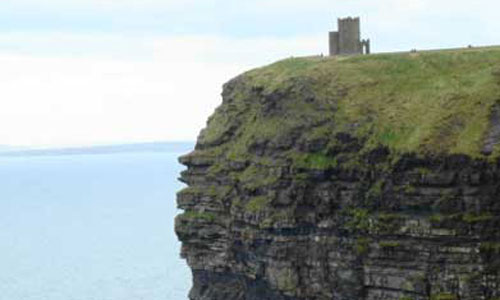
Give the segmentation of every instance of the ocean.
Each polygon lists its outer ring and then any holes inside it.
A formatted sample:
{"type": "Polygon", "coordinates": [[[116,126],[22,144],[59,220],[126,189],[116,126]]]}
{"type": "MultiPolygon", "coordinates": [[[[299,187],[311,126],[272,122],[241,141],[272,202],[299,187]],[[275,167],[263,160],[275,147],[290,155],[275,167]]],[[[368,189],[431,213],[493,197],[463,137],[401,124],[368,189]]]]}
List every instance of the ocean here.
{"type": "Polygon", "coordinates": [[[175,194],[183,185],[176,180],[183,167],[176,162],[180,152],[132,152],[126,153],[0,157],[0,300],[186,300],[191,283],[191,274],[184,260],[179,258],[180,246],[174,232],[174,217],[178,212],[175,202],[175,194]]]}

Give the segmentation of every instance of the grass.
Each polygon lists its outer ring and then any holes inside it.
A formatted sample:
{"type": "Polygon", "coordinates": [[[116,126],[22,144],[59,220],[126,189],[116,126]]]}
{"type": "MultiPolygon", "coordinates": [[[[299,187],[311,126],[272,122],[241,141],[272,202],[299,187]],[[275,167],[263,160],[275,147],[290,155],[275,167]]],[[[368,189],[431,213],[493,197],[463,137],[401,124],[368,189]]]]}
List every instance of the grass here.
{"type": "Polygon", "coordinates": [[[500,243],[498,242],[483,242],[482,244],[481,242],[480,248],[481,252],[485,253],[500,254],[500,243]]]}
{"type": "Polygon", "coordinates": [[[500,53],[497,49],[493,53],[479,52],[426,53],[415,56],[402,54],[381,56],[370,59],[359,60],[355,63],[348,63],[345,82],[352,82],[353,87],[347,101],[342,106],[346,121],[365,119],[360,129],[361,133],[372,132],[369,141],[374,144],[380,143],[396,150],[408,152],[461,153],[478,156],[484,132],[487,128],[490,108],[497,100],[499,88],[492,75],[494,61],[500,59],[500,53]],[[370,82],[369,88],[364,88],[359,81],[370,82]],[[355,78],[361,75],[362,81],[355,78]]]}
{"type": "Polygon", "coordinates": [[[358,237],[355,242],[354,249],[355,247],[355,252],[359,255],[364,255],[368,253],[370,249],[370,239],[365,237],[358,237]]]}
{"type": "Polygon", "coordinates": [[[439,294],[431,295],[431,300],[456,300],[460,299],[454,294],[446,293],[441,293],[439,294]]]}
{"type": "MultiPolygon", "coordinates": [[[[282,89],[288,89],[287,85],[299,82],[307,82],[317,101],[314,106],[335,107],[336,131],[352,131],[352,124],[356,125],[354,132],[357,136],[367,138],[367,149],[383,145],[400,152],[412,152],[428,154],[458,153],[480,158],[482,142],[489,125],[489,117],[491,108],[500,98],[499,74],[500,48],[486,48],[484,49],[426,52],[414,54],[387,54],[353,57],[344,59],[326,58],[295,58],[282,61],[269,66],[251,71],[245,75],[252,85],[264,87],[264,93],[270,93],[282,89]]],[[[322,112],[312,111],[302,102],[295,121],[300,124],[301,115],[308,114],[313,119],[322,112]]],[[[259,123],[259,127],[270,128],[265,124],[277,120],[267,120],[259,123]]],[[[282,129],[290,126],[286,120],[281,119],[283,123],[280,127],[282,129]]],[[[293,109],[285,111],[291,115],[298,111],[293,109]]]]}
{"type": "Polygon", "coordinates": [[[294,165],[300,168],[315,169],[323,170],[328,168],[337,166],[337,162],[335,158],[321,153],[295,153],[292,157],[294,161],[294,165]]]}
{"type": "Polygon", "coordinates": [[[381,197],[383,195],[384,181],[382,180],[378,180],[371,186],[367,194],[367,197],[372,199],[381,197]]]}
{"type": "Polygon", "coordinates": [[[345,224],[346,228],[349,228],[350,230],[357,231],[365,231],[369,230],[370,226],[370,219],[371,215],[369,210],[362,208],[353,208],[351,209],[347,209],[346,212],[347,216],[349,216],[349,221],[345,224]]]}
{"type": "Polygon", "coordinates": [[[266,208],[269,204],[271,200],[269,197],[263,196],[258,196],[250,199],[247,203],[245,207],[247,211],[254,213],[257,213],[261,211],[266,208]]]}
{"type": "Polygon", "coordinates": [[[474,214],[466,213],[468,214],[464,214],[462,218],[464,222],[469,223],[474,223],[487,222],[493,219],[494,218],[493,215],[489,214],[490,213],[478,215],[474,214]]]}
{"type": "Polygon", "coordinates": [[[188,211],[184,213],[180,215],[179,215],[182,219],[191,220],[202,220],[210,222],[214,222],[216,218],[215,214],[208,212],[200,212],[192,211],[188,211]]]}
{"type": "Polygon", "coordinates": [[[271,185],[278,181],[278,177],[274,175],[266,168],[260,167],[254,164],[247,167],[243,172],[239,173],[238,178],[244,187],[251,190],[260,187],[271,185]]]}

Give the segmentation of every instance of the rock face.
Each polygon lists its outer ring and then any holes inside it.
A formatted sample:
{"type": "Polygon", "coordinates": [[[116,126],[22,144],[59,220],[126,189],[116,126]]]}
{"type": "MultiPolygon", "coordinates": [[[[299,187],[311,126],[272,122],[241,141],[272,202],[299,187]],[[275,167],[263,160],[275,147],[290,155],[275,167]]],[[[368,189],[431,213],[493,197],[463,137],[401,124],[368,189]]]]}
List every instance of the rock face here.
{"type": "MultiPolygon", "coordinates": [[[[491,133],[491,124],[486,124],[471,152],[452,151],[458,142],[448,142],[435,148],[425,142],[440,143],[431,137],[441,134],[443,142],[450,136],[467,139],[461,132],[467,128],[467,115],[452,121],[459,127],[456,131],[447,123],[439,125],[431,135],[418,140],[412,149],[397,146],[410,144],[416,136],[404,135],[408,142],[394,143],[394,137],[376,133],[383,112],[367,106],[364,115],[349,116],[345,103],[359,100],[359,88],[370,90],[374,84],[390,84],[385,81],[374,83],[366,79],[360,84],[346,85],[341,74],[324,74],[319,66],[333,64],[327,68],[343,67],[346,63],[333,60],[307,62],[303,60],[284,62],[239,76],[225,85],[222,104],[210,119],[193,152],[179,159],[187,167],[180,179],[189,186],[177,194],[178,207],[186,211],[176,218],[176,231],[182,243],[182,254],[193,271],[194,283],[188,298],[195,300],[265,299],[302,300],[308,299],[453,300],[500,300],[500,166],[494,152],[496,135],[491,133]],[[489,152],[481,154],[484,142],[488,142],[489,152]]],[[[399,96],[389,89],[381,98],[389,104],[399,96]]],[[[484,110],[496,113],[496,98],[484,110]]],[[[485,122],[496,119],[485,113],[485,122]]],[[[361,67],[366,59],[359,59],[361,67]]],[[[388,60],[389,67],[395,62],[388,60]]]]}

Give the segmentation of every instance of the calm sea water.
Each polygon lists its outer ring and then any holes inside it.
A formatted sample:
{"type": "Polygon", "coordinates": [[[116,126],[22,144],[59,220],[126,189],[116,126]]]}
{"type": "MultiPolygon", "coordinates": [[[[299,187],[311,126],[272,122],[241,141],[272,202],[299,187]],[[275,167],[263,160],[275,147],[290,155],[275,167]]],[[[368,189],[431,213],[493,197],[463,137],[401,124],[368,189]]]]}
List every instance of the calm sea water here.
{"type": "Polygon", "coordinates": [[[123,154],[24,157],[0,158],[0,300],[186,300],[191,281],[191,274],[184,261],[179,258],[180,245],[174,233],[174,217],[177,213],[175,202],[175,192],[183,187],[176,179],[182,167],[175,160],[181,153],[129,153],[123,154]]]}

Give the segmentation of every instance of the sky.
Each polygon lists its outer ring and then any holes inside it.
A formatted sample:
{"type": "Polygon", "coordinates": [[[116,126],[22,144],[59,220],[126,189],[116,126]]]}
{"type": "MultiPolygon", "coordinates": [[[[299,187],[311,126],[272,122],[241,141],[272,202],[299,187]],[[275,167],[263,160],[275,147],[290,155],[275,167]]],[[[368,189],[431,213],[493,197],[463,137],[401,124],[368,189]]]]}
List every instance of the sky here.
{"type": "Polygon", "coordinates": [[[492,0],[327,0],[119,0],[1,0],[0,5],[0,119],[0,144],[35,147],[50,147],[156,141],[194,141],[208,118],[221,101],[222,84],[244,71],[292,56],[315,55],[328,52],[327,32],[336,29],[336,17],[360,16],[362,20],[362,38],[371,38],[372,52],[406,51],[412,49],[427,49],[500,44],[500,18],[496,15],[500,8],[500,2],[492,0]]]}

